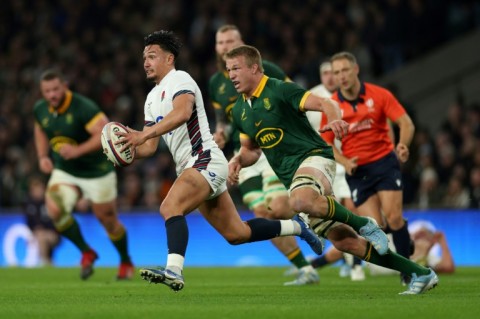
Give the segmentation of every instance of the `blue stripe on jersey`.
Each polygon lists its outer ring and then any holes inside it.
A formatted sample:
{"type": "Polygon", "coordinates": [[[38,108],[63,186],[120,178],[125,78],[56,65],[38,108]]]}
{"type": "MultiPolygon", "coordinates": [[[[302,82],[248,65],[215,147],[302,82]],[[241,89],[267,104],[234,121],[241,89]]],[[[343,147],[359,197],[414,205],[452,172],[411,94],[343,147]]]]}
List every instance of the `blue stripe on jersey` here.
{"type": "Polygon", "coordinates": [[[189,90],[181,90],[177,92],[173,95],[172,100],[172,101],[178,96],[184,94],[190,94],[195,95],[194,92],[193,92],[189,90]]]}
{"type": "Polygon", "coordinates": [[[198,171],[205,170],[211,160],[211,157],[210,150],[206,150],[205,152],[200,153],[200,154],[192,167],[198,170],[198,171]]]}
{"type": "Polygon", "coordinates": [[[192,150],[191,155],[194,156],[202,152],[203,150],[203,141],[199,127],[198,115],[197,111],[196,104],[193,105],[193,110],[191,118],[187,121],[187,127],[188,133],[192,147],[192,150]]]}
{"type": "Polygon", "coordinates": [[[144,126],[150,127],[156,124],[155,123],[154,121],[153,121],[144,121],[144,126]]]}

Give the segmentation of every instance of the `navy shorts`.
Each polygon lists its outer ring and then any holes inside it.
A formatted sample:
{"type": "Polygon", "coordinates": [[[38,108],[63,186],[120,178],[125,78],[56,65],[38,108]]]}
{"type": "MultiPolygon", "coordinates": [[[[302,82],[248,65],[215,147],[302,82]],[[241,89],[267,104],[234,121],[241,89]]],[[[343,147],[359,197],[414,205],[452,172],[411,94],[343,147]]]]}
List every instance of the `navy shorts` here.
{"type": "Polygon", "coordinates": [[[384,157],[374,162],[364,165],[358,166],[357,169],[353,175],[346,175],[346,179],[352,194],[352,199],[355,205],[358,206],[362,204],[370,197],[380,191],[389,190],[402,190],[403,188],[402,178],[399,161],[395,153],[392,152],[384,157]]]}

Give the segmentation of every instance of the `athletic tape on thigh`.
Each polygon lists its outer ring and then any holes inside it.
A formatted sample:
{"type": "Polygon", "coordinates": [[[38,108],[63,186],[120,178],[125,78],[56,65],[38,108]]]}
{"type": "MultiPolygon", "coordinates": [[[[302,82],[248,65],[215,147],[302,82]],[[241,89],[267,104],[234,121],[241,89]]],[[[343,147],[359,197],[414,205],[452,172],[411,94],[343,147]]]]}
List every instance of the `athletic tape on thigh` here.
{"type": "Polygon", "coordinates": [[[290,192],[291,192],[296,189],[304,187],[308,187],[313,189],[323,196],[324,192],[324,187],[314,176],[304,174],[306,175],[296,175],[294,178],[292,183],[290,187],[290,192]]]}
{"type": "Polygon", "coordinates": [[[48,195],[57,205],[60,211],[61,216],[56,223],[55,221],[55,227],[59,230],[63,229],[67,225],[71,222],[72,218],[71,214],[75,205],[79,198],[79,194],[77,190],[71,186],[66,185],[62,184],[55,184],[50,186],[47,190],[48,195]]]}
{"type": "Polygon", "coordinates": [[[265,178],[263,180],[263,188],[265,200],[267,207],[269,206],[273,199],[283,196],[288,196],[288,192],[284,185],[280,181],[276,176],[265,178]]]}

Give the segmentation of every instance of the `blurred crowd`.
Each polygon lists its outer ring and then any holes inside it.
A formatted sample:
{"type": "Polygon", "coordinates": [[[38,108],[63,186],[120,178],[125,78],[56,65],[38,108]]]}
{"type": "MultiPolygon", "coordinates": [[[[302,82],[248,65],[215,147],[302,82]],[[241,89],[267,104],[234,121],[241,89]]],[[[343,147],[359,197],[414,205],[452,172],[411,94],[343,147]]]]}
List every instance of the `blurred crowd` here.
{"type": "MultiPolygon", "coordinates": [[[[72,89],[95,100],[110,118],[137,129],[143,127],[143,104],[151,85],[145,81],[142,57],[144,35],[159,29],[175,30],[185,45],[176,68],[188,71],[199,84],[208,106],[207,84],[209,77],[216,71],[215,30],[225,23],[237,24],[246,42],[259,48],[264,58],[279,64],[292,79],[308,89],[319,82],[318,63],[333,53],[343,50],[351,51],[358,58],[362,80],[373,81],[464,33],[480,27],[480,5],[478,1],[460,0],[400,0],[286,1],[263,0],[256,1],[220,0],[187,1],[161,0],[154,1],[138,0],[87,0],[83,1],[53,0],[0,1],[0,137],[0,205],[2,209],[20,206],[26,197],[28,177],[39,173],[33,138],[32,106],[39,97],[38,80],[40,73],[47,68],[56,67],[63,71],[72,89]]],[[[480,207],[480,104],[465,105],[460,98],[438,108],[448,109],[444,123],[438,133],[419,126],[411,149],[412,157],[404,169],[406,206],[418,208],[443,207],[453,208],[480,207]]],[[[140,208],[156,209],[175,178],[171,157],[162,144],[156,157],[140,161],[119,171],[119,206],[124,211],[140,208]]],[[[210,119],[215,118],[210,107],[210,119]]],[[[409,111],[413,111],[416,106],[409,106],[409,111]]]]}

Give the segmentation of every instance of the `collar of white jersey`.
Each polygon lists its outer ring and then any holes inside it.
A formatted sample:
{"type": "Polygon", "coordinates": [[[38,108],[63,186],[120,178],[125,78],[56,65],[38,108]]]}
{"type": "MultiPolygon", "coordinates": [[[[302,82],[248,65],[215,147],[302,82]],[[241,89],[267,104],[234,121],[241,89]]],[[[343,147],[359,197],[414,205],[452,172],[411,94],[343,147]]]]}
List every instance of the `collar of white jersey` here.
{"type": "Polygon", "coordinates": [[[168,77],[169,77],[174,73],[177,71],[174,67],[173,69],[168,72],[157,85],[159,86],[166,81],[168,77]]]}

